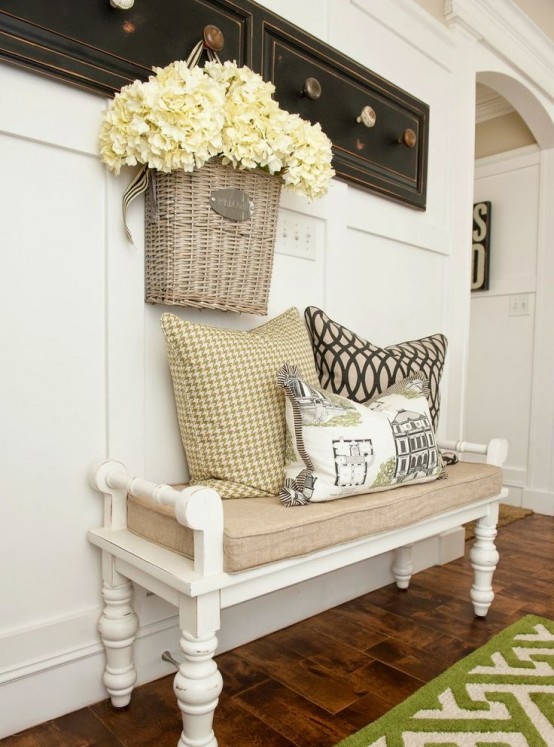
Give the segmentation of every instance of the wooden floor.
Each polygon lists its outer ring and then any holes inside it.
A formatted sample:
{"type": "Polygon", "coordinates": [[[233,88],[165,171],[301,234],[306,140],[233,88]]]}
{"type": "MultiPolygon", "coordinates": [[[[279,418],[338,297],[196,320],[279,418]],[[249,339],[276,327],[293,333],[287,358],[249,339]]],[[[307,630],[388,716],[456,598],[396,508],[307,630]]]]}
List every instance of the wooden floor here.
{"type": "MultiPolygon", "coordinates": [[[[225,683],[215,720],[215,730],[220,747],[330,747],[379,716],[489,638],[494,633],[529,612],[554,618],[554,518],[533,515],[499,530],[497,545],[502,559],[495,576],[496,597],[486,621],[474,619],[467,595],[472,576],[467,559],[460,559],[445,566],[432,568],[414,576],[408,593],[401,593],[391,585],[216,658],[225,683]]],[[[180,716],[172,691],[172,676],[135,689],[130,707],[116,712],[107,700],[0,741],[0,747],[176,747],[180,732],[180,716]]]]}

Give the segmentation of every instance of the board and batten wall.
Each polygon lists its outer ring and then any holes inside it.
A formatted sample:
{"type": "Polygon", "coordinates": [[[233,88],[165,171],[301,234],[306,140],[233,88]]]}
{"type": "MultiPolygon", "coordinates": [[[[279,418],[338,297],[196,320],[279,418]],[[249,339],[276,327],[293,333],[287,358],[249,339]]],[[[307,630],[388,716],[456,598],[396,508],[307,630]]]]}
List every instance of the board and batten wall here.
{"type": "Polygon", "coordinates": [[[464,426],[480,440],[499,428],[511,444],[505,468],[505,479],[510,491],[509,501],[549,515],[554,514],[554,398],[551,394],[551,373],[554,363],[554,344],[552,335],[554,266],[552,202],[554,195],[554,23],[551,0],[517,0],[517,4],[505,0],[496,20],[503,25],[510,15],[513,34],[498,44],[496,56],[491,56],[487,41],[478,46],[474,61],[478,84],[489,88],[478,90],[476,140],[475,201],[492,201],[490,290],[472,293],[464,426]],[[520,86],[510,60],[522,60],[520,44],[527,44],[526,85],[520,86]],[[527,96],[534,88],[534,98],[527,96]]]}
{"type": "Polygon", "coordinates": [[[528,484],[527,466],[528,460],[532,386],[539,205],[540,201],[540,151],[536,144],[476,160],[475,202],[491,201],[490,290],[472,292],[465,424],[468,432],[477,434],[478,439],[487,439],[495,433],[501,433],[509,440],[510,448],[505,470],[505,480],[510,489],[510,503],[522,506],[523,490],[528,484]]]}
{"type": "Polygon", "coordinates": [[[490,286],[488,290],[472,292],[471,302],[465,418],[466,428],[479,439],[487,437],[487,433],[503,433],[510,443],[509,457],[504,472],[509,492],[508,502],[520,506],[524,503],[524,490],[528,483],[528,465],[534,342],[537,258],[540,193],[540,150],[530,130],[517,112],[513,112],[479,121],[476,127],[475,202],[490,201],[492,205],[490,227],[491,234],[490,286]]]}
{"type": "MultiPolygon", "coordinates": [[[[108,456],[122,460],[130,472],[163,482],[181,481],[186,475],[159,321],[163,308],[143,303],[142,207],[136,202],[129,218],[138,248],[127,244],[121,222],[121,197],[129,176],[115,178],[98,162],[97,136],[105,100],[69,86],[4,64],[0,66],[1,245],[0,280],[2,367],[0,555],[0,737],[106,697],[101,681],[103,657],[96,629],[100,608],[100,558],[86,540],[87,529],[102,522],[102,500],[86,480],[92,461],[108,456]]],[[[314,261],[281,254],[279,238],[268,315],[273,316],[291,306],[321,305],[333,317],[381,346],[441,331],[450,339],[440,434],[460,438],[469,313],[469,234],[471,226],[474,80],[466,71],[466,50],[458,51],[458,37],[412,2],[367,3],[362,0],[267,0],[265,5],[427,102],[431,110],[427,211],[421,213],[335,180],[327,197],[314,203],[286,194],[281,203],[282,220],[304,219],[317,239],[314,261]]],[[[222,650],[390,581],[386,557],[283,591],[275,602],[234,608],[225,613],[220,639],[222,650]]],[[[141,623],[136,648],[139,683],[173,671],[159,657],[163,649],[177,650],[177,623],[174,609],[137,588],[135,600],[141,623]]],[[[247,329],[264,321],[258,317],[182,309],[175,312],[187,319],[247,329]]],[[[426,543],[416,553],[416,569],[442,560],[437,543],[426,543]]]]}

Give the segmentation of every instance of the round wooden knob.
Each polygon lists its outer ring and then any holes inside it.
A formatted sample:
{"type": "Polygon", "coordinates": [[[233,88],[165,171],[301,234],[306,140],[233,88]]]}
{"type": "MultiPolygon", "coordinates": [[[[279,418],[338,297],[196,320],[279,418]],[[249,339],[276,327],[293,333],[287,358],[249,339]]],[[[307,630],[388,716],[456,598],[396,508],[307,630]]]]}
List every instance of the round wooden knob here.
{"type": "Polygon", "coordinates": [[[203,36],[205,46],[213,51],[218,52],[222,50],[224,46],[224,36],[220,29],[214,25],[209,24],[204,27],[203,36]]]}
{"type": "Polygon", "coordinates": [[[321,85],[317,79],[313,77],[309,77],[304,81],[304,85],[302,93],[303,95],[312,100],[317,100],[320,98],[322,91],[321,85]]]}
{"type": "Polygon", "coordinates": [[[357,117],[356,122],[362,124],[366,127],[370,128],[375,125],[377,116],[374,110],[371,106],[366,105],[363,108],[359,116],[357,117]]]}
{"type": "Polygon", "coordinates": [[[409,148],[415,147],[417,140],[417,135],[412,129],[408,128],[404,130],[404,131],[399,139],[399,142],[409,148]]]}

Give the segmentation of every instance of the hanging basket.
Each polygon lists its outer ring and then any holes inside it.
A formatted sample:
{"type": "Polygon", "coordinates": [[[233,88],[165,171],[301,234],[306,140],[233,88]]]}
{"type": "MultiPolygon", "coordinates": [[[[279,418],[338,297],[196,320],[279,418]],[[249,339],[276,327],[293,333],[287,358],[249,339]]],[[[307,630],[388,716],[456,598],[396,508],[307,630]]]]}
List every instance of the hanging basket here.
{"type": "Polygon", "coordinates": [[[168,173],[150,170],[145,206],[145,294],[147,302],[235,311],[266,315],[272,269],[281,179],[259,171],[240,171],[222,164],[219,159],[212,159],[200,169],[190,173],[179,171],[168,173]]]}

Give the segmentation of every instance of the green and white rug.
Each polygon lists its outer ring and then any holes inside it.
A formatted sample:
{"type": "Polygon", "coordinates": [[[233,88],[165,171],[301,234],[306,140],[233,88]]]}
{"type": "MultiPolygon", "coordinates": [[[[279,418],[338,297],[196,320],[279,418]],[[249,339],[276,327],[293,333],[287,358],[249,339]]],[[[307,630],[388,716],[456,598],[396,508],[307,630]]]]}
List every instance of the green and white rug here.
{"type": "Polygon", "coordinates": [[[447,670],[375,722],[340,743],[337,747],[471,747],[554,747],[554,621],[529,615],[497,634],[486,644],[447,670]]]}

